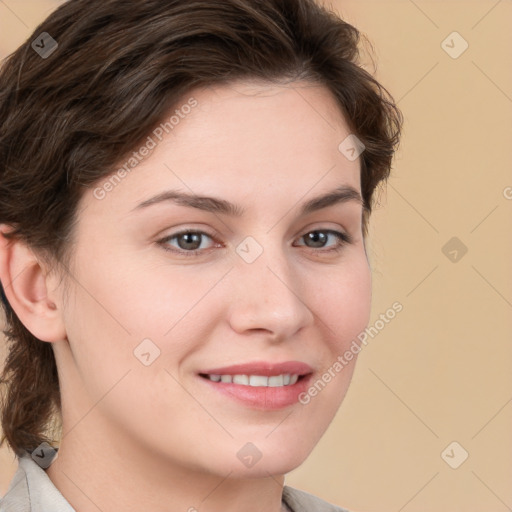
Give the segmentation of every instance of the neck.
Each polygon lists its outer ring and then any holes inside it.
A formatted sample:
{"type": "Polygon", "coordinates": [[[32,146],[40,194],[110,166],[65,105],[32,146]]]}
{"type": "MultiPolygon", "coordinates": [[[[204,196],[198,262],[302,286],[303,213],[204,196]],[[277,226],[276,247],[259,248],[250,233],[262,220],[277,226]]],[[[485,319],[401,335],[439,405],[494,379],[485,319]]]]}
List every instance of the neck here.
{"type": "Polygon", "coordinates": [[[186,468],[172,461],[164,460],[157,454],[141,450],[130,449],[130,443],[118,436],[114,442],[107,438],[91,440],[80,438],[81,428],[76,432],[72,431],[62,439],[57,458],[46,471],[55,486],[77,512],[116,512],[121,509],[127,512],[149,509],[155,512],[239,512],[282,512],[282,488],[284,484],[284,475],[274,475],[258,478],[235,478],[229,471],[226,475],[209,473],[199,468],[186,468]]]}

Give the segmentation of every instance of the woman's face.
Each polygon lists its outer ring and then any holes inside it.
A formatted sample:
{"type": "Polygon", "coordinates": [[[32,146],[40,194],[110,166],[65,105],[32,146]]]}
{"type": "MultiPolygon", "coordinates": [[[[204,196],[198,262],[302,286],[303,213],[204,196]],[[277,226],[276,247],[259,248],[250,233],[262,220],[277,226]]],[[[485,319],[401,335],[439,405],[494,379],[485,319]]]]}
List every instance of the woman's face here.
{"type": "Polygon", "coordinates": [[[70,276],[71,295],[62,305],[68,340],[54,343],[61,382],[64,426],[62,445],[87,442],[92,449],[110,450],[137,461],[142,454],[168,465],[234,477],[283,474],[298,466],[309,454],[333,418],[349,386],[356,357],[341,367],[337,363],[370,320],[371,276],[362,236],[362,205],[353,194],[344,194],[345,200],[310,202],[345,186],[360,194],[360,159],[348,159],[338,148],[350,133],[332,97],[322,86],[300,83],[280,87],[240,83],[193,91],[168,117],[173,119],[155,130],[116,179],[102,181],[82,197],[70,276]],[[318,380],[316,392],[307,392],[318,380]],[[331,378],[321,378],[330,369],[331,378]]]}

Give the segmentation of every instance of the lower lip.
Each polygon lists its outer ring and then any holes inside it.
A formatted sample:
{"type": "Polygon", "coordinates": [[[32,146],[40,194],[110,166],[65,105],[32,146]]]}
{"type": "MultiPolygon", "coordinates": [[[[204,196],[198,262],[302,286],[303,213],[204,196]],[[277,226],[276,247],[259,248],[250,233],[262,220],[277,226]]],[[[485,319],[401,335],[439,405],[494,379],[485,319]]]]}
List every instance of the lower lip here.
{"type": "Polygon", "coordinates": [[[293,405],[299,402],[298,398],[301,393],[305,392],[309,385],[312,375],[311,373],[299,379],[294,385],[276,387],[250,386],[231,383],[216,382],[200,376],[198,377],[213,389],[238,401],[247,406],[263,410],[272,410],[279,409],[293,405]]]}

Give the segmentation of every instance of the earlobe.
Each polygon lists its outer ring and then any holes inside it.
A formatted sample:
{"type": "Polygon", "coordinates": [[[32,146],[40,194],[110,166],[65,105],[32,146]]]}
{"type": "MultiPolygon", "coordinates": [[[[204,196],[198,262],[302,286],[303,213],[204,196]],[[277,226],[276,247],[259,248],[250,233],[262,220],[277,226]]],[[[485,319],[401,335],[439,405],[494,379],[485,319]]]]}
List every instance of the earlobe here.
{"type": "Polygon", "coordinates": [[[17,239],[8,239],[2,234],[10,229],[4,224],[0,224],[0,279],[6,297],[10,305],[26,328],[39,340],[51,342],[57,341],[67,338],[61,310],[57,304],[57,299],[49,293],[47,284],[50,280],[46,275],[44,269],[35,255],[26,244],[17,239]]]}

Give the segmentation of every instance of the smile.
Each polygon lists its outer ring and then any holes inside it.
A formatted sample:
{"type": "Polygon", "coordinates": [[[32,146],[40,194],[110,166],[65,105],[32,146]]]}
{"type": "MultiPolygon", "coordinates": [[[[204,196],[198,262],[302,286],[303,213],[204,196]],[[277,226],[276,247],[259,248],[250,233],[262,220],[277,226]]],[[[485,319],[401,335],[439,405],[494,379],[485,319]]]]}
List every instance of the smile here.
{"type": "Polygon", "coordinates": [[[303,406],[299,403],[298,396],[307,389],[314,374],[313,368],[305,363],[297,361],[274,362],[266,361],[247,363],[204,369],[197,373],[201,382],[207,386],[212,394],[212,399],[219,400],[213,397],[224,397],[246,407],[263,411],[275,410],[291,406],[303,406]]]}
{"type": "Polygon", "coordinates": [[[200,375],[214,382],[232,383],[246,386],[259,387],[280,387],[294,385],[299,380],[299,374],[282,374],[274,376],[252,375],[241,374],[233,375],[226,374],[222,375],[218,374],[202,374],[200,375]]]}

